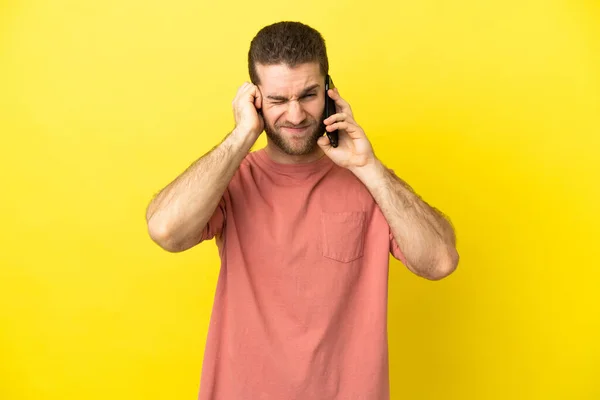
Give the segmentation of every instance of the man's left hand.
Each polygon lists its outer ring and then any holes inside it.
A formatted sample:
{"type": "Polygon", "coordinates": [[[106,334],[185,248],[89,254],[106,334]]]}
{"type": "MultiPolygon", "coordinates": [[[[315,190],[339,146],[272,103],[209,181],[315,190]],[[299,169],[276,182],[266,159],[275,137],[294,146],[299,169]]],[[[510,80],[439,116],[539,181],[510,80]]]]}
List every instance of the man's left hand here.
{"type": "Polygon", "coordinates": [[[320,137],[317,142],[320,147],[325,153],[334,162],[340,166],[351,170],[355,170],[373,163],[376,161],[372,146],[361,127],[355,122],[350,105],[340,96],[337,88],[328,90],[329,96],[335,101],[337,113],[324,120],[324,123],[327,131],[332,131],[338,128],[338,147],[332,147],[327,136],[320,137]]]}

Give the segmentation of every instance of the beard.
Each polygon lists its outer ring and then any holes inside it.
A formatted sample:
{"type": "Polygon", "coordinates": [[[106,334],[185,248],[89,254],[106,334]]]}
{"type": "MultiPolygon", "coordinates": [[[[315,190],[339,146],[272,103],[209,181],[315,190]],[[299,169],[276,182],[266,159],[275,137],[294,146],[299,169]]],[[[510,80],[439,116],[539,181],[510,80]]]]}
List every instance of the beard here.
{"type": "Polygon", "coordinates": [[[277,124],[273,126],[265,120],[265,132],[267,136],[280,150],[289,155],[296,156],[307,155],[313,153],[318,146],[317,141],[325,132],[325,126],[321,117],[320,122],[310,118],[297,125],[286,123],[277,124]],[[301,140],[289,140],[280,130],[284,127],[292,128],[297,127],[308,127],[309,133],[301,140]]]}

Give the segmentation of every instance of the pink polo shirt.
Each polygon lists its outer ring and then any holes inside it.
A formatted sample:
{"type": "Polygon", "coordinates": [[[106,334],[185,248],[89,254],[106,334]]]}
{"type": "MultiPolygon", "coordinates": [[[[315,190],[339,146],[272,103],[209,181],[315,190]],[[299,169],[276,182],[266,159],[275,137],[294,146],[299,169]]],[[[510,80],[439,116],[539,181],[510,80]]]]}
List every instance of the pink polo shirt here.
{"type": "Polygon", "coordinates": [[[203,233],[202,240],[216,239],[222,263],[216,291],[203,364],[199,400],[298,400],[337,399],[387,400],[389,395],[387,329],[387,302],[389,253],[404,263],[404,258],[381,211],[364,185],[348,170],[337,166],[326,156],[311,164],[275,164],[262,149],[248,154],[234,176],[203,233]]]}

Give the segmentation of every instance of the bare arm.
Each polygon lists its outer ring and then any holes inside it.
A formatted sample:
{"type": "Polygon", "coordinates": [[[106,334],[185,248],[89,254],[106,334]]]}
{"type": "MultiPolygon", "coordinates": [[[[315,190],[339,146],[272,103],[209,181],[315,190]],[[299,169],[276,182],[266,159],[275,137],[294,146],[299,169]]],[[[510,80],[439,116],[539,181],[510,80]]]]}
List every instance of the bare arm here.
{"type": "Polygon", "coordinates": [[[186,250],[199,242],[203,229],[215,210],[228,184],[253,143],[234,131],[217,146],[194,163],[183,173],[161,191],[149,204],[146,215],[149,234],[154,241],[166,250],[174,252],[186,250]]]}
{"type": "Polygon", "coordinates": [[[172,252],[184,251],[199,243],[204,228],[213,214],[231,179],[263,129],[264,122],[255,109],[262,106],[260,94],[256,86],[246,83],[239,90],[233,103],[236,127],[222,142],[195,162],[155,196],[147,207],[146,218],[150,237],[161,247],[172,252]]]}
{"type": "Polygon", "coordinates": [[[370,191],[389,224],[395,239],[406,258],[408,267],[413,273],[431,280],[437,280],[445,277],[455,270],[459,261],[454,230],[450,223],[441,212],[429,205],[416,194],[409,185],[396,176],[375,158],[373,163],[354,169],[356,175],[370,191]]]}
{"type": "Polygon", "coordinates": [[[352,171],[369,190],[387,220],[395,240],[406,259],[407,268],[417,275],[433,280],[444,278],[455,270],[459,261],[454,230],[449,221],[437,210],[426,203],[404,182],[383,165],[375,155],[371,144],[364,132],[354,119],[351,107],[340,95],[336,88],[327,93],[336,103],[337,113],[324,120],[327,130],[339,129],[340,134],[338,148],[331,147],[326,137],[319,138],[318,143],[328,156],[339,165],[352,171]]]}

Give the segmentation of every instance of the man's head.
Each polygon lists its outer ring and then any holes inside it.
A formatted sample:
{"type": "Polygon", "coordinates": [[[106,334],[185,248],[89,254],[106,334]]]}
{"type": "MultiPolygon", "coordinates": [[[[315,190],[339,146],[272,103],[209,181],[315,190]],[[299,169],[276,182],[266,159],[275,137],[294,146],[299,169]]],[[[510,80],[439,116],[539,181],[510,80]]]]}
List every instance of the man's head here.
{"type": "Polygon", "coordinates": [[[265,122],[265,132],[273,144],[286,154],[300,156],[313,153],[317,147],[316,141],[325,131],[322,123],[325,98],[324,87],[324,80],[328,72],[328,61],[324,39],[318,31],[304,24],[297,22],[280,22],[262,28],[252,40],[248,56],[248,67],[251,81],[260,88],[262,95],[262,111],[265,122]]]}

